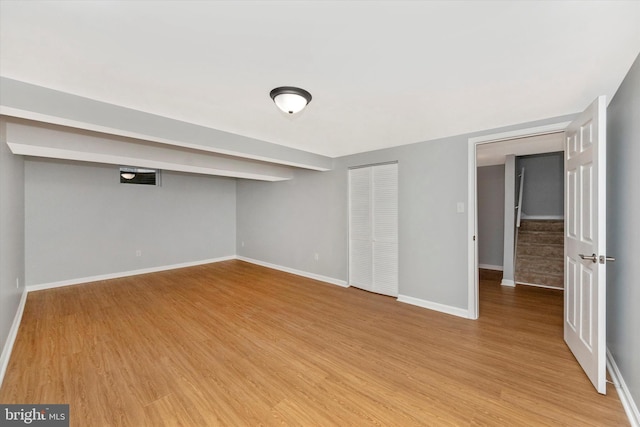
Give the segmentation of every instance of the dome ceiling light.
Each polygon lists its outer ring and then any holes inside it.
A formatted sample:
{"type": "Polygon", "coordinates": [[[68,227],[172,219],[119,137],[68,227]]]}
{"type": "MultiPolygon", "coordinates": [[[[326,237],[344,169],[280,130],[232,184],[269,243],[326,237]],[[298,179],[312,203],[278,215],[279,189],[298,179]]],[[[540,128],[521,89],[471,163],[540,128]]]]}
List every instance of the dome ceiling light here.
{"type": "Polygon", "coordinates": [[[294,114],[299,112],[305,108],[312,98],[311,94],[307,91],[303,89],[295,87],[284,86],[273,89],[270,93],[270,96],[279,109],[288,114],[294,114]]]}

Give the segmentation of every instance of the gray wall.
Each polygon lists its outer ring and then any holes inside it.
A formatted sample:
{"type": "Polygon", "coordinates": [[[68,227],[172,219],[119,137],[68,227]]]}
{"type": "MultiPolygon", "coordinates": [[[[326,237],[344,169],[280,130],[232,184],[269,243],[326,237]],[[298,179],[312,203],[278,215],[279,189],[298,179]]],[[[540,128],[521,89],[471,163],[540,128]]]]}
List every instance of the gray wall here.
{"type": "Polygon", "coordinates": [[[24,157],[12,155],[6,143],[6,129],[4,121],[0,120],[0,352],[4,347],[12,324],[18,308],[25,281],[24,262],[24,157]],[[20,284],[19,288],[15,287],[17,278],[20,284]]]}
{"type": "Polygon", "coordinates": [[[346,170],[342,169],[326,172],[317,172],[296,170],[292,180],[273,183],[243,180],[237,181],[237,243],[238,255],[336,279],[346,280],[347,270],[346,264],[347,224],[345,207],[347,202],[345,184],[346,170]],[[318,260],[313,257],[317,252],[318,260]]]}
{"type": "Polygon", "coordinates": [[[478,240],[478,258],[479,264],[502,266],[503,262],[504,237],[505,169],[504,165],[494,165],[496,166],[478,167],[477,172],[477,208],[478,222],[477,226],[478,240]]]}
{"type": "Polygon", "coordinates": [[[607,263],[607,345],[617,364],[636,404],[640,405],[640,334],[638,330],[640,326],[640,264],[637,259],[640,249],[640,221],[640,134],[640,55],[636,60],[607,109],[607,144],[607,199],[607,253],[617,259],[615,263],[607,263]]]}
{"type": "Polygon", "coordinates": [[[162,186],[119,184],[118,166],[43,159],[29,159],[25,161],[26,279],[28,285],[36,285],[216,258],[235,255],[236,184],[234,179],[166,172],[162,172],[162,186]],[[142,250],[142,256],[136,257],[136,250],[142,250]]]}
{"type": "Polygon", "coordinates": [[[347,208],[348,204],[347,167],[393,161],[399,162],[399,294],[464,309],[468,308],[467,212],[468,186],[468,138],[570,120],[573,115],[475,133],[462,135],[338,158],[334,162],[334,170],[329,172],[297,172],[293,180],[283,183],[268,184],[248,181],[238,182],[238,255],[346,281],[348,266],[347,208]],[[457,202],[464,202],[465,213],[456,213],[457,202]],[[315,262],[312,255],[319,251],[320,260],[315,262]]]}
{"type": "Polygon", "coordinates": [[[454,138],[336,158],[333,172],[297,172],[294,180],[284,183],[268,184],[246,181],[238,182],[238,247],[239,255],[347,281],[348,271],[348,195],[347,180],[349,167],[397,160],[399,164],[399,224],[400,294],[458,307],[466,307],[466,269],[459,268],[460,260],[447,256],[453,253],[462,253],[466,262],[466,214],[456,214],[456,201],[466,201],[467,173],[466,169],[467,147],[465,138],[454,138]],[[312,261],[314,252],[319,252],[319,262],[312,261]],[[443,236],[442,229],[451,231],[449,235],[443,236]],[[446,270],[446,280],[441,279],[446,270]]]}
{"type": "Polygon", "coordinates": [[[516,169],[518,175],[523,166],[525,169],[525,174],[523,196],[523,214],[530,216],[564,216],[564,163],[563,152],[557,153],[549,153],[518,157],[516,169]]]}

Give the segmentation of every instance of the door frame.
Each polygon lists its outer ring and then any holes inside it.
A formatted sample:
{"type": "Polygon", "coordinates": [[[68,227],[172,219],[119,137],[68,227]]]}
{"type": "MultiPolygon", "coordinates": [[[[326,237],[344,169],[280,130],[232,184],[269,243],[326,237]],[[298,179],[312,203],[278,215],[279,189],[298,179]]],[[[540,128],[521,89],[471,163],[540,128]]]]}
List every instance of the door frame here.
{"type": "Polygon", "coordinates": [[[468,250],[468,318],[473,319],[478,319],[479,313],[479,290],[477,242],[477,179],[476,150],[478,145],[532,136],[535,136],[564,131],[572,121],[562,121],[546,125],[526,128],[474,137],[468,139],[468,250]]]}

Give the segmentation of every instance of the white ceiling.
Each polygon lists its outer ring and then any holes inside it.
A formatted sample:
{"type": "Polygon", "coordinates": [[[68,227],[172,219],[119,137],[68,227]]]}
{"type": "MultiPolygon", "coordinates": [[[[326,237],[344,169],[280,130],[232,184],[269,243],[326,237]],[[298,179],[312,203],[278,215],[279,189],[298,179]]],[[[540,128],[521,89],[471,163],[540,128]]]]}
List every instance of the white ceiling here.
{"type": "Polygon", "coordinates": [[[101,101],[333,157],[579,112],[600,94],[612,96],[640,50],[640,1],[515,1],[424,1],[74,1],[0,1],[0,75],[101,101]],[[301,86],[312,93],[313,100],[304,112],[291,118],[278,111],[268,96],[271,89],[283,85],[301,86]]]}

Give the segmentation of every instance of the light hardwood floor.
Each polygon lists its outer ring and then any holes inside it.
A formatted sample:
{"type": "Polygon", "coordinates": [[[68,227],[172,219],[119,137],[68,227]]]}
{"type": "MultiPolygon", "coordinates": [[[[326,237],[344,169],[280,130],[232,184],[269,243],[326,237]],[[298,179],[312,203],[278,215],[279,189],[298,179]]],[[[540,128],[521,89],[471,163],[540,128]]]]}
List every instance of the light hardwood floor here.
{"type": "Polygon", "coordinates": [[[0,397],[2,403],[70,403],[71,426],[254,425],[336,425],[523,426],[527,425],[608,426],[629,425],[614,388],[609,384],[606,397],[597,394],[562,340],[562,291],[526,287],[502,288],[497,281],[481,280],[481,315],[476,322],[400,303],[391,298],[351,288],[341,288],[238,261],[227,262],[30,293],[0,397]]]}

